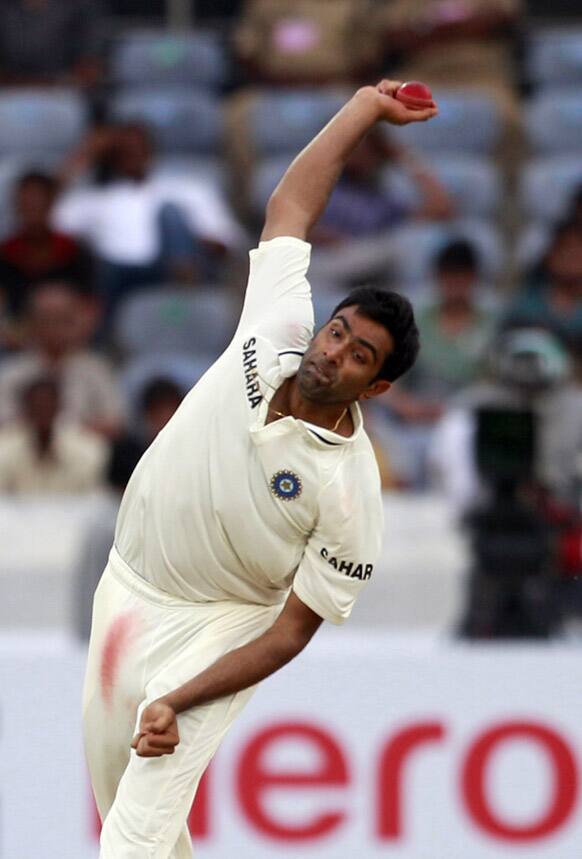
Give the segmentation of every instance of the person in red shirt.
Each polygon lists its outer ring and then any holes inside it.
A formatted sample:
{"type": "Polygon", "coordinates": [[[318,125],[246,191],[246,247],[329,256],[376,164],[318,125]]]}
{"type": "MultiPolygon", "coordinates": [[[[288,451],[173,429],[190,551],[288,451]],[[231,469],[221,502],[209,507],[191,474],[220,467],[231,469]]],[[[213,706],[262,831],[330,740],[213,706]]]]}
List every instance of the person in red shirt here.
{"type": "Polygon", "coordinates": [[[18,179],[15,186],[13,201],[15,231],[0,244],[0,298],[6,316],[17,325],[23,313],[31,288],[37,284],[52,281],[65,281],[72,282],[90,292],[92,276],[90,254],[75,238],[54,230],[51,224],[51,214],[58,192],[58,183],[52,176],[41,172],[27,172],[18,179]]]}

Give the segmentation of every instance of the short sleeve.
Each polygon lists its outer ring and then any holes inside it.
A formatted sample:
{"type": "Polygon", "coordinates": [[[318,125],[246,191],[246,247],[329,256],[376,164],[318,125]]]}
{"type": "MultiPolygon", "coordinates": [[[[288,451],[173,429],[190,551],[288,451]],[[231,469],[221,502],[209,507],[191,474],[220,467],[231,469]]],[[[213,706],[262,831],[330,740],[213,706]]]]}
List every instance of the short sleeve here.
{"type": "Polygon", "coordinates": [[[294,237],[278,237],[262,243],[250,252],[250,270],[244,305],[236,336],[241,336],[251,330],[271,342],[277,350],[294,349],[304,352],[313,335],[313,310],[310,286],[306,276],[310,260],[311,244],[294,237]]]}
{"type": "Polygon", "coordinates": [[[321,493],[318,522],[308,541],[302,560],[295,575],[293,589],[297,596],[320,617],[335,624],[341,624],[347,619],[360,592],[371,579],[380,553],[383,529],[383,512],[377,465],[368,455],[354,456],[351,468],[329,483],[321,493]]]}

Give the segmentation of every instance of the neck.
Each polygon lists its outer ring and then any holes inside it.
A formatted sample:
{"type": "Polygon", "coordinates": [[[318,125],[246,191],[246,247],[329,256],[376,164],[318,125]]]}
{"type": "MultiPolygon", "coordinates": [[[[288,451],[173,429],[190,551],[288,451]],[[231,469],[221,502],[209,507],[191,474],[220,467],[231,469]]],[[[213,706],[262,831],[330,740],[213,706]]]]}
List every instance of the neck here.
{"type": "Polygon", "coordinates": [[[354,432],[354,424],[349,410],[350,402],[331,403],[327,404],[308,400],[301,393],[296,378],[292,377],[284,382],[282,386],[277,390],[271,402],[272,407],[296,418],[336,432],[341,435],[348,437],[354,432]]]}

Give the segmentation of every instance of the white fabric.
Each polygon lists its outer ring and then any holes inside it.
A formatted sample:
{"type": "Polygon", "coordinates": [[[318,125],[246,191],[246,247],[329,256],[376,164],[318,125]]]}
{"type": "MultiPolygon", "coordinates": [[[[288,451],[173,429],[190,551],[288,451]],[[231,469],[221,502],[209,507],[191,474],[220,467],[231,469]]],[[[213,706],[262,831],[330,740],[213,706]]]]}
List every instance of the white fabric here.
{"type": "Polygon", "coordinates": [[[140,758],[129,748],[143,708],[205,669],[224,654],[264,633],[276,619],[279,608],[225,603],[195,605],[162,593],[136,577],[113,551],[95,596],[92,632],[83,699],[83,717],[86,754],[98,809],[103,822],[100,859],[187,859],[192,856],[191,842],[185,822],[200,778],[230,725],[253,694],[254,687],[189,710],[177,718],[180,742],[172,756],[140,758]]]}
{"type": "Polygon", "coordinates": [[[286,377],[293,376],[312,336],[313,318],[310,289],[306,276],[311,246],[295,238],[276,238],[252,251],[249,283],[241,320],[231,345],[192,390],[143,457],[131,479],[121,505],[115,540],[120,554],[136,573],[162,590],[193,602],[232,600],[267,605],[282,603],[292,584],[299,598],[325,619],[338,624],[348,617],[361,587],[369,580],[380,549],[383,522],[379,476],[371,445],[363,429],[359,406],[351,407],[355,430],[349,439],[289,416],[265,425],[269,399],[286,377]],[[301,493],[284,500],[276,490],[277,474],[287,487],[301,484],[301,493]]]}
{"type": "Polygon", "coordinates": [[[79,426],[62,421],[56,422],[50,452],[40,458],[29,425],[19,421],[0,430],[0,492],[10,494],[46,494],[59,493],[64,494],[89,492],[99,487],[103,481],[108,452],[108,446],[101,437],[79,426]]]}
{"type": "Polygon", "coordinates": [[[55,209],[53,220],[58,229],[85,239],[97,254],[108,261],[130,265],[147,265],[156,260],[160,251],[158,219],[160,209],[166,204],[173,204],[179,207],[193,233],[203,238],[216,241],[228,247],[237,247],[244,239],[243,232],[229,211],[218,191],[210,182],[206,183],[197,178],[169,176],[154,172],[142,182],[118,181],[102,186],[82,187],[71,191],[62,197],[55,209]]]}
{"type": "Polygon", "coordinates": [[[111,365],[105,357],[85,350],[65,355],[56,367],[38,351],[23,352],[4,360],[0,366],[0,424],[15,419],[19,413],[19,398],[22,387],[43,373],[56,374],[62,387],[62,416],[73,422],[122,422],[125,416],[125,408],[119,387],[111,365]]]}

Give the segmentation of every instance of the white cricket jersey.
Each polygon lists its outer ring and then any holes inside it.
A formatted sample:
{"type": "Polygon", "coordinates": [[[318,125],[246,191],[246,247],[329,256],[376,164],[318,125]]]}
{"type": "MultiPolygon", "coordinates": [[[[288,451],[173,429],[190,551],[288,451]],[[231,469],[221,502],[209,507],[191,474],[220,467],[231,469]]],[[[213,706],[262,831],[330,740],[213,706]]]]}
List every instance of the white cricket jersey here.
{"type": "Polygon", "coordinates": [[[321,617],[337,624],[346,619],[361,588],[370,579],[380,550],[383,522],[379,475],[372,448],[363,428],[359,405],[350,407],[355,431],[349,438],[289,416],[265,425],[270,398],[285,379],[294,375],[313,334],[313,311],[307,274],[311,245],[296,238],[278,237],[250,251],[250,275],[240,324],[229,347],[189,393],[181,406],[141,459],[124,494],[117,523],[115,545],[122,558],[139,575],[165,592],[196,602],[232,600],[268,605],[282,602],[291,586],[299,598],[321,617]]]}

